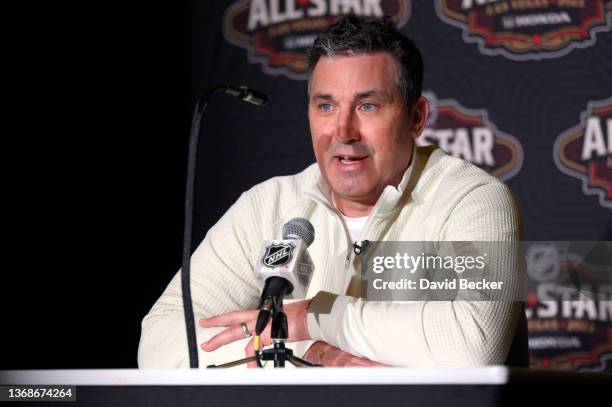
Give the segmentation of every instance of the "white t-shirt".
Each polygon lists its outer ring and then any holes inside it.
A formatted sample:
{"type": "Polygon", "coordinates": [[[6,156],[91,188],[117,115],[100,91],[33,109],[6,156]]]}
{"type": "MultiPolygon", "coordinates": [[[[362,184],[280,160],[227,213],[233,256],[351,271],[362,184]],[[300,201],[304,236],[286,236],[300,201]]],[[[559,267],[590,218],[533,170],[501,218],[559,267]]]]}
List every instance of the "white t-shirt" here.
{"type": "MultiPolygon", "coordinates": [[[[363,229],[367,220],[368,216],[358,217],[348,217],[343,214],[338,210],[342,216],[348,228],[349,234],[353,243],[359,241],[360,236],[363,229]]],[[[331,195],[332,202],[335,207],[338,208],[334,198],[333,192],[331,195]]]]}
{"type": "Polygon", "coordinates": [[[347,217],[342,215],[347,225],[350,236],[353,242],[359,241],[361,234],[367,220],[368,216],[353,218],[347,217]]]}

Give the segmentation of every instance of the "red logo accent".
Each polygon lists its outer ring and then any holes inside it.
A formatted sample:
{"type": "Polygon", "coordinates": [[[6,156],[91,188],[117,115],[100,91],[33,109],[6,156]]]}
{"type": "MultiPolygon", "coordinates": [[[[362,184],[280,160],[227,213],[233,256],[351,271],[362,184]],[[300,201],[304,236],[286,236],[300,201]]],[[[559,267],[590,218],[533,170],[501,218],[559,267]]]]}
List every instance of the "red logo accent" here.
{"type": "Polygon", "coordinates": [[[530,292],[528,295],[527,300],[526,302],[527,306],[532,308],[536,306],[538,303],[538,298],[536,293],[534,292],[530,292]]]}

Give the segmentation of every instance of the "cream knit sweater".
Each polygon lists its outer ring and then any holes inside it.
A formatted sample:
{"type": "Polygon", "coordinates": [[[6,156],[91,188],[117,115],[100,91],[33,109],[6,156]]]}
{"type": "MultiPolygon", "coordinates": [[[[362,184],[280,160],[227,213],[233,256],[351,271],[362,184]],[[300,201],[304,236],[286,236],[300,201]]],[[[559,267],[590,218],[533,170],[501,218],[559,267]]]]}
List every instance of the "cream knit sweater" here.
{"type": "MultiPolygon", "coordinates": [[[[307,297],[315,297],[308,318],[308,329],[313,339],[325,341],[347,352],[390,365],[411,367],[448,366],[467,366],[505,363],[513,337],[517,320],[523,309],[518,303],[473,301],[433,301],[387,302],[363,301],[348,295],[352,289],[351,278],[358,273],[355,256],[347,257],[352,251],[352,243],[342,217],[331,203],[329,187],[321,175],[317,165],[313,164],[297,175],[272,178],[246,191],[209,232],[192,257],[191,286],[196,319],[236,310],[257,308],[260,294],[253,271],[263,240],[281,238],[281,228],[289,219],[299,216],[311,220],[317,237],[308,250],[316,266],[307,297]]],[[[363,240],[418,241],[511,241],[519,238],[519,214],[511,194],[503,183],[465,161],[448,156],[442,150],[431,147],[415,147],[411,163],[398,186],[387,186],[370,214],[361,235],[363,240]]],[[[143,320],[138,362],[140,367],[189,367],[179,272],[143,320]]],[[[222,363],[243,357],[247,340],[241,340],[210,353],[199,350],[200,366],[222,363]]],[[[222,329],[198,328],[198,344],[222,329]]],[[[312,342],[287,344],[300,356],[312,342]]],[[[519,276],[504,276],[511,284],[519,276]]]]}

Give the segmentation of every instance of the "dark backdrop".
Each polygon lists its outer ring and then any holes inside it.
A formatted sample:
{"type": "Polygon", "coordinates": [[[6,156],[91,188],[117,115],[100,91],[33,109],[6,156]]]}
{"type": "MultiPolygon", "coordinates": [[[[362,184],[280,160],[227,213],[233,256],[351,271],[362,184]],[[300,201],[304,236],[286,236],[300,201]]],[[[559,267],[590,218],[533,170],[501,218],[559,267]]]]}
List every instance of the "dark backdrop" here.
{"type": "Polygon", "coordinates": [[[190,118],[190,18],[188,4],[177,2],[154,4],[150,2],[97,2],[73,4],[33,4],[9,15],[18,20],[10,43],[15,45],[14,54],[6,56],[7,65],[16,65],[15,71],[6,77],[13,91],[4,117],[9,124],[4,134],[10,143],[6,150],[8,191],[5,198],[11,206],[6,211],[6,255],[0,285],[3,320],[0,368],[104,368],[135,367],[141,320],[179,267],[187,136],[190,118]]]}

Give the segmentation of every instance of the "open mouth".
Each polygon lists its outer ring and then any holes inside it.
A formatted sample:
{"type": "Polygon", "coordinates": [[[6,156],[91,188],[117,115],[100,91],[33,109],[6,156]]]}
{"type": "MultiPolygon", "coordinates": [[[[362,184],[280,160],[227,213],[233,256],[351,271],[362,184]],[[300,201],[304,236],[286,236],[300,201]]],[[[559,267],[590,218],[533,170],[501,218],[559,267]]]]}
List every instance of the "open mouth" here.
{"type": "Polygon", "coordinates": [[[363,160],[369,156],[336,156],[336,159],[340,161],[343,164],[352,164],[363,160]]]}

